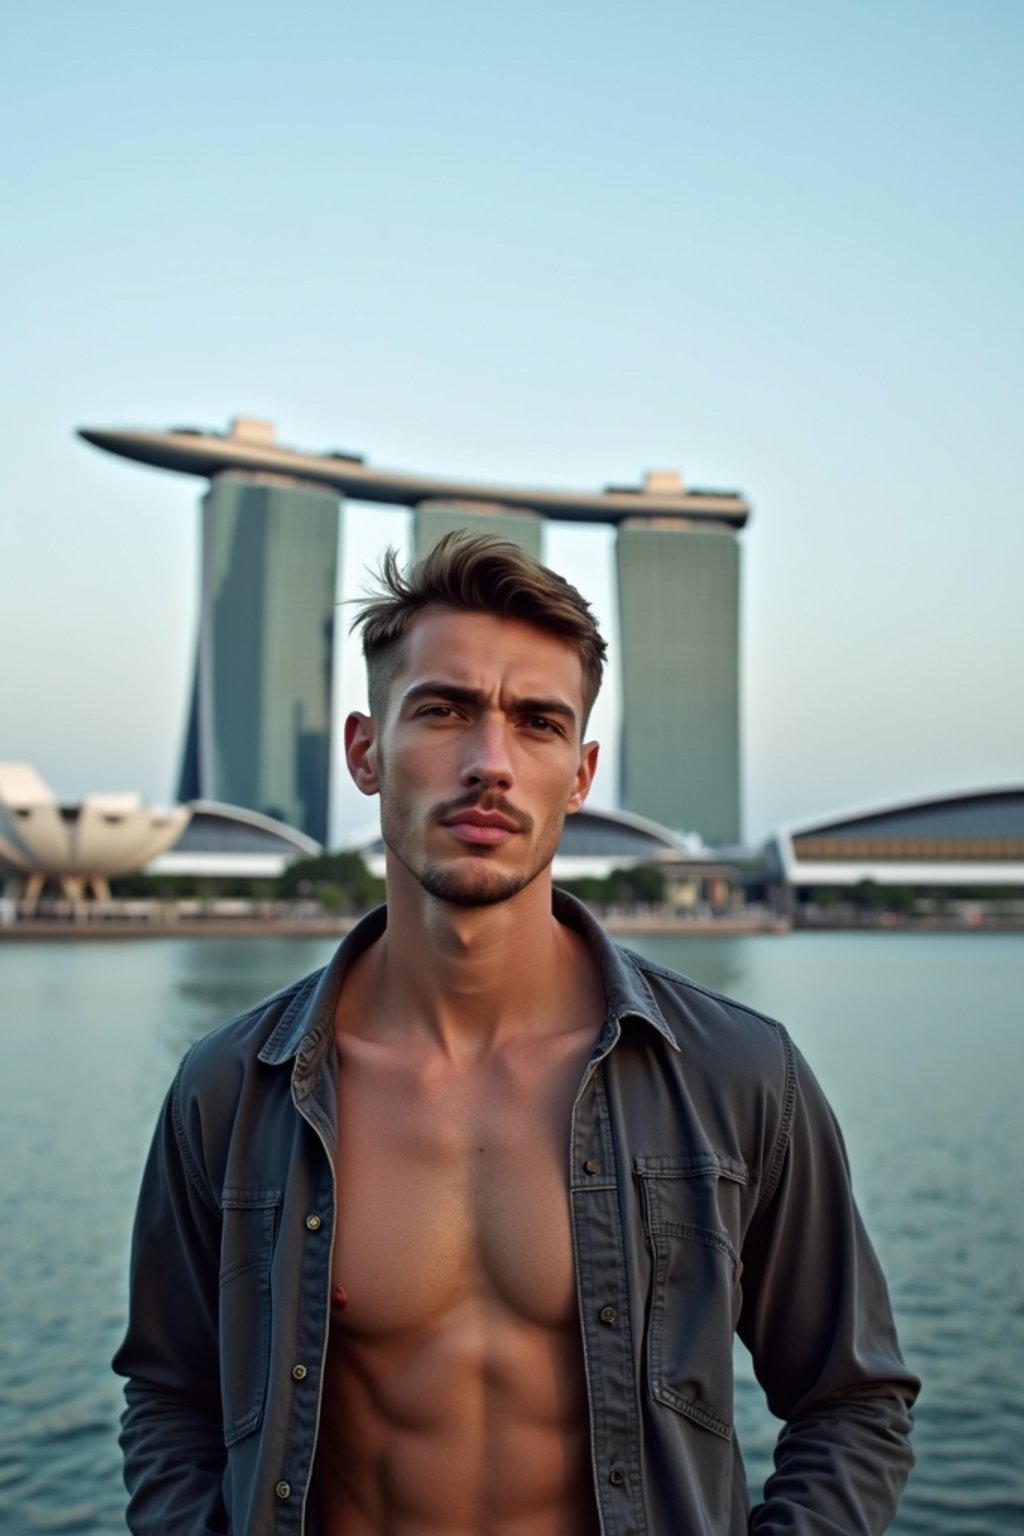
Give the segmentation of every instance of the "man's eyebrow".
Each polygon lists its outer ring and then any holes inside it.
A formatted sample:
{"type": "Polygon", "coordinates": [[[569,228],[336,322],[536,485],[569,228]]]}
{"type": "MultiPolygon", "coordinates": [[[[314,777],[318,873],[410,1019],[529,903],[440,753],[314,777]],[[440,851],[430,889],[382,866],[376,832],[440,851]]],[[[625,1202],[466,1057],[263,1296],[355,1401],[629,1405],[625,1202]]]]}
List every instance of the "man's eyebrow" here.
{"type": "MultiPolygon", "coordinates": [[[[427,697],[455,704],[482,705],[485,696],[481,690],[448,682],[425,680],[409,687],[402,696],[402,703],[406,705],[427,697]]],[[[557,697],[524,697],[513,700],[514,707],[518,712],[528,714],[550,714],[565,718],[575,724],[578,715],[570,704],[557,697]]]]}
{"type": "Polygon", "coordinates": [[[414,702],[427,697],[440,699],[453,703],[474,704],[479,705],[483,700],[483,694],[481,690],[442,681],[426,680],[409,687],[405,692],[402,699],[403,704],[414,702]]]}
{"type": "Polygon", "coordinates": [[[577,717],[576,712],[568,703],[556,697],[547,698],[522,698],[515,701],[517,709],[522,713],[535,714],[552,714],[564,717],[575,723],[577,717]]]}

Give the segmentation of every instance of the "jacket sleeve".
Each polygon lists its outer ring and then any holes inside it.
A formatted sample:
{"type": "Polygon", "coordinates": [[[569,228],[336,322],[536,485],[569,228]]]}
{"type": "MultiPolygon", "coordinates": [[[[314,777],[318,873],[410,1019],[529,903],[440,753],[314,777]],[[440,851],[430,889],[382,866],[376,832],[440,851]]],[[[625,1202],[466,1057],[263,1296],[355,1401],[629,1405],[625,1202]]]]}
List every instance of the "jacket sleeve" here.
{"type": "Polygon", "coordinates": [[[846,1155],[838,1125],[812,1073],[782,1031],[787,1070],[782,1127],[773,1152],[765,1192],[744,1243],[743,1306],[738,1326],[773,1414],[785,1421],[775,1449],[775,1468],[749,1521],[754,1536],[876,1536],[888,1529],[913,1462],[908,1436],[919,1383],[901,1359],[885,1280],[854,1201],[846,1155]]]}
{"type": "Polygon", "coordinates": [[[225,1462],[217,1338],[220,1213],[187,1140],[180,1107],[181,1070],[161,1111],[143,1177],[132,1240],[128,1329],[112,1366],[127,1379],[121,1437],[125,1480],[130,1496],[127,1517],[129,1529],[138,1536],[218,1536],[229,1528],[220,1486],[225,1462]]]}

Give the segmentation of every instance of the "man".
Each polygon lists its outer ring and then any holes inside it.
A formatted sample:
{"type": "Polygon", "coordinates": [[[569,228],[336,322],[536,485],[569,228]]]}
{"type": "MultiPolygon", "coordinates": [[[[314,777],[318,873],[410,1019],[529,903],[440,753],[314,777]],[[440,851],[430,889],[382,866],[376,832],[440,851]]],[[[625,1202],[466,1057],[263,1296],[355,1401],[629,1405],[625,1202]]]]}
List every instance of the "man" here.
{"type": "Polygon", "coordinates": [[[370,709],[346,721],[347,764],[360,790],[380,797],[389,902],[347,936],[330,965],[201,1040],[186,1057],[168,1097],[145,1176],[133,1244],[131,1322],[114,1366],[128,1378],[122,1435],[132,1530],[149,1535],[310,1532],[323,1536],[706,1536],[883,1532],[912,1462],[906,1438],[917,1384],[900,1359],[883,1279],[855,1209],[839,1132],[813,1078],[778,1024],[613,946],[581,905],[552,890],[550,868],[565,818],[584,804],[598,754],[583,732],[601,677],[605,645],[580,594],[508,543],[450,534],[404,578],[388,556],[381,593],[361,609],[370,709]],[[751,1511],[732,1425],[732,1343],[736,1331],[749,1347],[772,1410],[786,1422],[762,1502],[751,1511]]]}

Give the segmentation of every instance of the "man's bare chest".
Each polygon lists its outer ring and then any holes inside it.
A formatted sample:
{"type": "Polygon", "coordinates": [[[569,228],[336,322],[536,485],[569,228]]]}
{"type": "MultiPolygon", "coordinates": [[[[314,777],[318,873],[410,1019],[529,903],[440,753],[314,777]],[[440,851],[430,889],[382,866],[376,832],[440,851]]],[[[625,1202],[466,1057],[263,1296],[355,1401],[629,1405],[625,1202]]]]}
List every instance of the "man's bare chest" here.
{"type": "Polygon", "coordinates": [[[338,1214],[333,1277],[346,1294],[345,1329],[393,1337],[439,1326],[462,1308],[484,1309],[546,1328],[567,1326],[575,1312],[575,1285],[567,1187],[570,1119],[588,1043],[582,1035],[533,1042],[515,1042],[513,1048],[465,1068],[419,1053],[344,1042],[340,1053],[336,1169],[338,1214]]]}

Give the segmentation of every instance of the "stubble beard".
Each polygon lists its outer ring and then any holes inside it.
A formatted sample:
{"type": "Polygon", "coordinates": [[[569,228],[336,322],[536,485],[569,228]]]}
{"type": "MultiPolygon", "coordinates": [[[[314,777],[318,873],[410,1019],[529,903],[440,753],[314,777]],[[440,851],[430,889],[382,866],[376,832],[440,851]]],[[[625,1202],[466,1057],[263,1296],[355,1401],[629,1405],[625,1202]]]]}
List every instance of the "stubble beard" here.
{"type": "MultiPolygon", "coordinates": [[[[488,848],[472,849],[467,847],[458,867],[430,860],[419,869],[402,849],[409,844],[405,836],[406,820],[400,811],[393,811],[382,797],[381,814],[382,840],[390,852],[415,879],[426,893],[443,903],[464,908],[488,907],[510,901],[534,881],[550,866],[559,843],[565,815],[551,818],[538,845],[535,861],[528,869],[516,872],[504,872],[492,866],[493,849],[488,848]]],[[[530,835],[531,823],[518,835],[530,835]]]]}
{"type": "Polygon", "coordinates": [[[528,875],[500,875],[493,871],[486,871],[489,878],[480,880],[484,870],[457,870],[436,864],[428,864],[420,872],[414,872],[422,889],[441,902],[464,908],[476,908],[497,905],[512,899],[540,873],[539,869],[528,875]]]}

